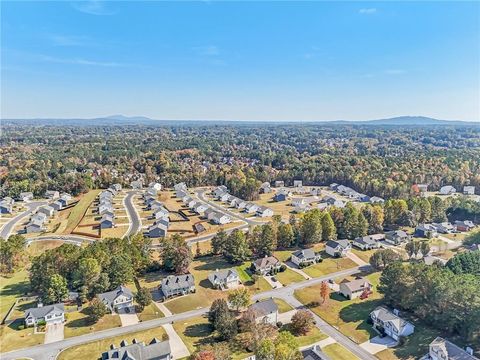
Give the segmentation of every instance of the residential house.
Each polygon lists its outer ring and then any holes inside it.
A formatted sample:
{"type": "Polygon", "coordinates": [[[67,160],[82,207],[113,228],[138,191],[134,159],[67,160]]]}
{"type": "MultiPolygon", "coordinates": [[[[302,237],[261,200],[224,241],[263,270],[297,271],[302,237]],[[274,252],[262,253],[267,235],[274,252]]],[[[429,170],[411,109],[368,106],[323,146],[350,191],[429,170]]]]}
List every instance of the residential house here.
{"type": "Polygon", "coordinates": [[[466,232],[472,230],[475,226],[475,225],[472,221],[468,220],[460,221],[456,220],[454,225],[457,231],[466,232]]]}
{"type": "Polygon", "coordinates": [[[250,305],[248,310],[252,310],[255,315],[256,323],[266,323],[276,325],[278,320],[278,306],[271,297],[270,299],[259,301],[250,305]]]}
{"type": "MultiPolygon", "coordinates": [[[[305,204],[300,204],[296,206],[295,207],[294,212],[297,213],[303,213],[310,210],[311,208],[312,207],[308,204],[304,203],[305,204]]],[[[326,208],[326,204],[324,204],[325,206],[326,208]]]]}
{"type": "Polygon", "coordinates": [[[133,304],[134,295],[128,287],[120,286],[115,289],[111,291],[99,294],[97,296],[101,302],[103,302],[108,309],[112,312],[117,312],[121,309],[130,308],[133,304]]]}
{"type": "Polygon", "coordinates": [[[187,185],[183,182],[179,183],[178,183],[174,185],[174,189],[175,191],[179,191],[188,192],[188,190],[187,185]]]}
{"type": "Polygon", "coordinates": [[[315,196],[320,196],[321,194],[321,188],[317,187],[312,187],[310,190],[310,195],[315,196]]]}
{"type": "Polygon", "coordinates": [[[64,303],[58,303],[56,304],[44,306],[41,304],[34,308],[30,308],[26,310],[24,315],[25,321],[26,326],[34,326],[41,322],[45,321],[46,324],[59,324],[65,322],[64,311],[64,303]]]}
{"type": "Polygon", "coordinates": [[[19,196],[19,200],[24,202],[29,201],[33,199],[33,193],[31,192],[21,192],[19,196]]]}
{"type": "Polygon", "coordinates": [[[415,328],[414,325],[398,316],[398,311],[394,310],[393,312],[383,306],[379,306],[369,314],[372,320],[374,329],[380,332],[385,334],[398,341],[400,337],[404,337],[413,334],[415,328]]]}
{"type": "Polygon", "coordinates": [[[439,190],[440,195],[450,195],[456,193],[456,189],[452,186],[451,185],[447,185],[440,188],[440,192],[439,190]]]}
{"type": "Polygon", "coordinates": [[[167,217],[168,219],[169,213],[169,212],[165,207],[161,206],[153,210],[152,216],[154,219],[158,219],[167,217]]]}
{"type": "Polygon", "coordinates": [[[206,231],[206,230],[203,224],[199,222],[197,224],[196,222],[193,226],[196,234],[202,233],[202,232],[206,231]]]}
{"type": "Polygon", "coordinates": [[[428,184],[417,184],[417,186],[418,190],[422,193],[426,193],[428,190],[428,184]]]}
{"type": "Polygon", "coordinates": [[[269,182],[264,182],[260,187],[260,188],[259,192],[262,193],[271,193],[273,191],[269,182]]]}
{"type": "Polygon", "coordinates": [[[12,213],[13,209],[13,202],[6,201],[4,198],[0,203],[0,213],[6,214],[8,213],[12,213]]]}
{"type": "Polygon", "coordinates": [[[293,183],[293,187],[302,187],[303,185],[303,181],[301,180],[294,180],[293,183]]]}
{"type": "Polygon", "coordinates": [[[385,233],[385,241],[391,244],[395,245],[399,245],[401,244],[409,241],[411,237],[404,231],[402,230],[393,230],[395,231],[390,231],[385,233]]]}
{"type": "Polygon", "coordinates": [[[248,203],[244,200],[240,199],[240,200],[236,205],[236,206],[239,210],[243,210],[247,204],[248,203]]]}
{"type": "Polygon", "coordinates": [[[279,190],[274,196],[273,200],[276,202],[286,201],[288,196],[288,193],[286,191],[282,190],[279,190]]]}
{"type": "Polygon", "coordinates": [[[370,201],[371,204],[382,204],[386,201],[383,198],[375,196],[374,196],[372,197],[371,197],[369,201],[370,201]]]}
{"type": "Polygon", "coordinates": [[[148,184],[150,189],[154,189],[156,192],[157,190],[157,192],[162,190],[162,185],[160,183],[156,182],[152,182],[148,184]]]}
{"type": "Polygon", "coordinates": [[[475,186],[464,186],[463,190],[463,194],[466,195],[474,195],[475,193],[475,186]]]}
{"type": "Polygon", "coordinates": [[[445,266],[447,262],[447,260],[441,258],[436,256],[428,255],[423,257],[423,260],[425,264],[430,266],[434,264],[440,264],[443,266],[445,266]]]}
{"type": "Polygon", "coordinates": [[[359,194],[358,199],[359,201],[364,202],[370,202],[370,198],[371,199],[368,195],[364,194],[359,194]]]}
{"type": "Polygon", "coordinates": [[[60,201],[58,202],[62,203],[62,206],[65,207],[67,206],[69,201],[67,197],[62,196],[56,201],[60,201]]]}
{"type": "Polygon", "coordinates": [[[352,242],[352,245],[360,249],[365,250],[375,249],[380,247],[379,239],[380,240],[384,239],[384,234],[378,234],[379,236],[372,235],[355,238],[352,242]]]}
{"type": "Polygon", "coordinates": [[[259,207],[256,212],[257,216],[264,217],[269,217],[273,216],[273,210],[270,208],[263,206],[259,206],[259,207]]]}
{"type": "Polygon", "coordinates": [[[172,360],[171,348],[168,340],[160,341],[155,338],[147,344],[143,342],[138,342],[134,339],[133,343],[129,345],[124,339],[118,348],[113,345],[110,345],[110,349],[102,354],[101,360],[172,360]]]}
{"type": "Polygon", "coordinates": [[[184,295],[195,292],[195,283],[194,278],[192,274],[186,274],[184,275],[170,275],[163,279],[160,288],[162,292],[165,299],[174,296],[180,295],[184,295]]]}
{"type": "Polygon", "coordinates": [[[168,231],[168,226],[165,225],[165,223],[157,223],[150,226],[149,225],[148,232],[148,236],[151,238],[162,238],[167,237],[168,231]]]}
{"type": "Polygon", "coordinates": [[[306,265],[315,263],[321,259],[321,258],[320,254],[315,253],[312,249],[308,248],[309,249],[304,249],[293,252],[291,257],[291,261],[298,266],[306,266],[306,265]]]}
{"type": "Polygon", "coordinates": [[[63,191],[60,195],[60,198],[62,198],[66,200],[68,202],[70,202],[73,198],[71,194],[64,192],[63,191]]]}
{"type": "Polygon", "coordinates": [[[447,234],[455,232],[455,229],[453,225],[449,222],[443,222],[441,223],[432,223],[432,224],[436,229],[437,232],[443,234],[447,234]]]}
{"type": "Polygon", "coordinates": [[[363,278],[359,278],[351,281],[344,281],[340,283],[339,287],[339,291],[342,295],[348,299],[354,299],[359,297],[363,292],[367,291],[371,291],[372,285],[367,279],[363,278]]]}
{"type": "Polygon", "coordinates": [[[327,203],[328,205],[333,206],[340,208],[341,208],[345,207],[345,203],[342,201],[332,196],[327,196],[322,199],[323,204],[324,203],[327,203]]]}
{"type": "Polygon", "coordinates": [[[55,211],[58,211],[62,209],[63,208],[63,204],[59,201],[58,200],[54,202],[49,205],[54,208],[55,211]]]}
{"type": "Polygon", "coordinates": [[[158,193],[156,189],[154,188],[150,188],[151,187],[147,188],[147,189],[144,194],[144,198],[146,196],[149,196],[156,197],[158,193]]]}
{"type": "Polygon", "coordinates": [[[113,216],[109,214],[105,213],[102,217],[100,221],[100,228],[103,229],[107,228],[111,228],[115,225],[114,224],[113,216]]]}
{"type": "Polygon", "coordinates": [[[41,206],[38,210],[39,213],[43,213],[44,214],[48,217],[54,216],[53,215],[55,210],[54,209],[54,208],[48,205],[43,205],[45,206],[41,206]]]}
{"type": "Polygon", "coordinates": [[[231,196],[231,195],[227,193],[224,193],[218,197],[219,200],[223,202],[227,202],[231,196]]]}
{"type": "Polygon", "coordinates": [[[141,190],[143,187],[143,181],[139,180],[135,180],[130,183],[131,188],[135,190],[141,190]]]}
{"type": "Polygon", "coordinates": [[[438,233],[437,227],[432,224],[419,224],[415,229],[415,236],[418,237],[430,238],[435,237],[439,234],[438,233]]]}
{"type": "Polygon", "coordinates": [[[216,224],[221,225],[227,224],[231,222],[231,218],[227,215],[220,212],[215,212],[212,217],[212,222],[216,224]]]}
{"type": "Polygon", "coordinates": [[[429,348],[429,352],[423,360],[479,360],[477,357],[473,356],[473,352],[472,348],[468,347],[465,350],[461,348],[453,343],[441,337],[437,337],[430,343],[429,348]]]}
{"type": "Polygon", "coordinates": [[[197,203],[193,208],[193,209],[196,213],[200,215],[204,214],[204,213],[209,207],[209,206],[203,203],[197,203]]]}
{"type": "Polygon", "coordinates": [[[336,191],[338,187],[339,185],[340,187],[340,185],[336,183],[333,183],[329,185],[329,189],[333,191],[336,191]]]}
{"type": "Polygon", "coordinates": [[[347,240],[329,240],[326,244],[325,249],[326,253],[333,257],[344,257],[351,248],[351,243],[347,240]]]}
{"type": "Polygon", "coordinates": [[[285,186],[285,185],[284,181],[275,181],[274,184],[275,188],[280,188],[285,186]]]}
{"type": "Polygon", "coordinates": [[[257,259],[252,263],[252,267],[254,272],[262,274],[262,275],[273,274],[278,271],[279,271],[281,267],[281,263],[276,257],[272,256],[265,256],[265,257],[257,259]]]}
{"type": "Polygon", "coordinates": [[[245,212],[250,214],[255,213],[258,209],[259,207],[260,206],[254,203],[247,203],[245,207],[245,212]]]}
{"type": "Polygon", "coordinates": [[[203,217],[209,220],[212,220],[213,216],[216,212],[216,210],[210,207],[204,211],[203,217]]]}
{"type": "Polygon", "coordinates": [[[36,214],[32,217],[30,221],[25,227],[25,232],[28,233],[35,233],[44,231],[44,223],[46,218],[45,214],[41,213],[40,214],[36,214]]]}
{"type": "Polygon", "coordinates": [[[187,196],[188,196],[188,193],[182,190],[177,190],[175,193],[175,195],[177,198],[182,199],[187,196]]]}
{"type": "Polygon", "coordinates": [[[216,271],[208,275],[208,279],[214,288],[219,288],[223,290],[238,287],[240,283],[240,279],[238,274],[236,270],[232,269],[220,270],[217,269],[216,271]]]}
{"type": "Polygon", "coordinates": [[[120,192],[122,189],[122,188],[121,184],[117,183],[116,183],[112,185],[111,184],[111,188],[115,190],[116,192],[120,192]]]}
{"type": "Polygon", "coordinates": [[[303,360],[330,360],[330,356],[329,358],[322,350],[320,345],[316,344],[308,348],[301,350],[303,360]]]}
{"type": "Polygon", "coordinates": [[[212,191],[214,197],[218,199],[225,194],[228,194],[228,188],[226,186],[222,185],[214,189],[213,192],[212,191]]]}
{"type": "Polygon", "coordinates": [[[45,193],[45,198],[47,199],[54,200],[60,197],[60,195],[59,191],[51,190],[47,190],[45,193]]]}
{"type": "Polygon", "coordinates": [[[111,187],[107,188],[107,191],[111,193],[114,196],[116,196],[118,192],[117,191],[114,187],[110,186],[111,187]]]}
{"type": "Polygon", "coordinates": [[[147,204],[147,208],[151,210],[156,211],[157,209],[164,208],[164,207],[163,203],[157,200],[153,200],[155,201],[150,201],[148,205],[147,204]]]}
{"type": "Polygon", "coordinates": [[[299,198],[293,198],[291,202],[291,205],[295,207],[302,205],[308,204],[309,202],[309,200],[305,198],[301,197],[299,198]]]}

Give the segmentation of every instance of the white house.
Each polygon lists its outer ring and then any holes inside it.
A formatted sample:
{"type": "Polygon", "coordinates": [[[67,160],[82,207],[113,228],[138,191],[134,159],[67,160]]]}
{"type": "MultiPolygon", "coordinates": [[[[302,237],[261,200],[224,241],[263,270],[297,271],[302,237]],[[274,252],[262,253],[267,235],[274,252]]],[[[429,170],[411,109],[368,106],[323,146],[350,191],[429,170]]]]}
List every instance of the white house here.
{"type": "Polygon", "coordinates": [[[21,194],[20,192],[19,199],[21,201],[25,201],[23,202],[29,201],[33,199],[33,193],[31,192],[22,192],[21,194]]]}
{"type": "Polygon", "coordinates": [[[271,299],[259,301],[249,306],[249,309],[252,310],[255,315],[256,321],[258,323],[266,323],[276,325],[278,320],[278,307],[274,300],[270,298],[271,299]]]}
{"type": "Polygon", "coordinates": [[[219,270],[218,269],[214,272],[209,274],[208,279],[214,288],[219,288],[223,290],[231,289],[239,286],[240,280],[238,273],[235,269],[219,270]]]}
{"type": "Polygon", "coordinates": [[[450,195],[456,193],[456,189],[452,186],[450,186],[452,185],[442,186],[439,192],[442,195],[450,195]]]}
{"type": "Polygon", "coordinates": [[[351,245],[349,241],[347,240],[328,240],[326,244],[325,249],[326,253],[333,257],[341,257],[346,256],[347,252],[351,249],[351,245]]]}
{"type": "Polygon", "coordinates": [[[304,266],[308,264],[312,264],[316,262],[321,259],[321,258],[320,254],[316,254],[312,249],[304,249],[293,252],[291,257],[291,261],[298,266],[304,266]]]}
{"type": "Polygon", "coordinates": [[[251,214],[256,213],[259,207],[257,204],[251,203],[247,203],[245,207],[245,212],[251,214]]]}
{"type": "Polygon", "coordinates": [[[43,321],[47,324],[59,324],[64,322],[64,303],[52,304],[54,305],[43,306],[40,304],[35,308],[30,308],[25,311],[25,324],[28,326],[33,326],[38,324],[38,322],[43,321]]]}
{"type": "Polygon", "coordinates": [[[163,279],[160,288],[162,292],[164,299],[179,295],[184,295],[195,292],[195,283],[194,278],[192,274],[187,274],[183,275],[170,275],[163,279]]]}
{"type": "Polygon", "coordinates": [[[133,295],[131,291],[127,288],[123,286],[119,286],[119,287],[112,291],[107,292],[96,295],[102,303],[103,302],[106,306],[111,312],[117,312],[118,310],[130,307],[133,305],[133,295]]]}
{"type": "Polygon", "coordinates": [[[368,250],[377,248],[381,247],[379,241],[384,239],[384,235],[382,234],[375,234],[377,235],[372,235],[361,237],[356,238],[352,241],[352,245],[363,250],[368,250]]]}
{"type": "Polygon", "coordinates": [[[38,210],[39,213],[43,213],[44,214],[48,217],[54,216],[53,215],[55,210],[54,209],[54,208],[48,205],[41,206],[38,210]]]}
{"type": "Polygon", "coordinates": [[[51,190],[47,190],[45,194],[45,198],[47,199],[54,200],[60,197],[60,195],[59,191],[51,190]]]}
{"type": "Polygon", "coordinates": [[[430,343],[429,348],[429,352],[424,359],[427,360],[478,360],[478,358],[473,355],[473,349],[468,346],[465,350],[461,348],[453,343],[441,337],[437,337],[430,343]]]}
{"type": "Polygon", "coordinates": [[[353,299],[357,298],[365,291],[371,291],[372,285],[368,280],[364,278],[359,278],[361,279],[357,279],[350,281],[345,281],[340,283],[339,287],[339,291],[342,295],[348,299],[353,299]]]}
{"type": "Polygon", "coordinates": [[[162,190],[162,185],[160,183],[156,182],[152,182],[149,184],[149,188],[151,188],[157,191],[157,192],[162,190]]]}
{"type": "Polygon", "coordinates": [[[463,194],[466,195],[474,195],[475,193],[475,186],[464,186],[463,190],[463,194]]]}
{"type": "Polygon", "coordinates": [[[270,208],[263,206],[259,206],[259,207],[256,212],[257,216],[264,217],[269,217],[273,216],[273,210],[270,208]]]}
{"type": "Polygon", "coordinates": [[[398,313],[395,309],[393,312],[383,306],[379,306],[369,314],[372,320],[374,329],[385,334],[398,341],[400,337],[404,337],[413,334],[415,329],[414,325],[398,316],[398,313]]]}
{"type": "Polygon", "coordinates": [[[303,181],[301,180],[294,180],[293,183],[293,187],[302,187],[303,185],[303,181]]]}
{"type": "Polygon", "coordinates": [[[227,215],[219,212],[215,212],[213,215],[211,221],[212,219],[213,223],[221,225],[227,224],[231,222],[231,218],[227,215]]]}
{"type": "Polygon", "coordinates": [[[281,263],[276,257],[272,256],[265,256],[265,257],[257,259],[252,263],[252,267],[254,271],[263,275],[270,274],[271,274],[279,270],[280,270],[281,264],[281,263]]]}
{"type": "Polygon", "coordinates": [[[193,209],[196,213],[200,215],[204,214],[204,213],[209,207],[209,206],[203,203],[197,203],[193,208],[193,209]]]}

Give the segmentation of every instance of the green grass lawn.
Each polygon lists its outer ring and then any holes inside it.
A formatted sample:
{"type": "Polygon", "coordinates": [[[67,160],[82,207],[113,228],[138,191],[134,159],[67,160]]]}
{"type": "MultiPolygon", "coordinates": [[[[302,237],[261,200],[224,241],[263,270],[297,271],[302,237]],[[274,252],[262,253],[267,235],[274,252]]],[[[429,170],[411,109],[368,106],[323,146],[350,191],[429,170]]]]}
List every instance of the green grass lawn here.
{"type": "Polygon", "coordinates": [[[370,257],[378,250],[362,250],[354,248],[351,251],[352,253],[356,255],[361,259],[366,262],[369,263],[370,257]]]}
{"type": "MultiPolygon", "coordinates": [[[[330,324],[336,326],[341,332],[355,340],[357,343],[361,343],[377,335],[370,324],[367,324],[367,320],[370,313],[374,308],[380,304],[382,296],[375,290],[378,283],[380,273],[374,273],[367,276],[368,280],[373,284],[375,288],[374,292],[368,299],[364,300],[357,299],[351,300],[346,300],[343,296],[336,293],[332,293],[326,302],[317,306],[311,306],[310,309],[330,324]]],[[[295,291],[295,296],[304,304],[308,306],[315,302],[321,302],[320,295],[320,284],[310,287],[295,291]]]]}
{"type": "Polygon", "coordinates": [[[292,250],[280,250],[274,252],[274,256],[282,262],[284,262],[288,260],[291,256],[292,252],[292,250]]]}
{"type": "Polygon", "coordinates": [[[4,319],[3,318],[11,307],[20,296],[26,295],[29,290],[29,286],[28,271],[24,270],[14,272],[11,276],[5,277],[0,275],[0,319],[4,319]]]}
{"type": "Polygon", "coordinates": [[[245,262],[245,263],[239,266],[235,267],[236,270],[239,276],[242,283],[246,283],[252,281],[252,280],[249,270],[251,266],[251,262],[245,262]]]}
{"type": "Polygon", "coordinates": [[[323,261],[321,262],[302,269],[306,274],[312,277],[319,277],[343,270],[355,267],[358,265],[348,258],[334,258],[330,257],[324,253],[322,253],[322,257],[323,261]]]}
{"type": "Polygon", "coordinates": [[[82,219],[87,208],[89,207],[101,190],[92,190],[83,196],[78,203],[74,206],[69,215],[67,220],[67,224],[64,233],[69,234],[75,229],[82,219]]]}
{"type": "Polygon", "coordinates": [[[19,330],[19,326],[24,324],[23,319],[18,319],[9,325],[4,325],[0,326],[0,335],[1,351],[6,352],[22,348],[43,344],[44,340],[44,334],[34,334],[33,328],[26,328],[22,330],[19,330]]]}
{"type": "Polygon", "coordinates": [[[306,335],[300,336],[295,336],[296,339],[299,347],[303,347],[306,346],[311,345],[319,341],[326,339],[328,336],[322,333],[317,327],[313,327],[306,335]]]}
{"type": "Polygon", "coordinates": [[[135,337],[138,341],[150,342],[154,337],[161,341],[167,335],[163,327],[158,327],[149,330],[141,331],[97,341],[68,348],[59,354],[57,358],[59,360],[69,360],[73,359],[78,360],[90,360],[99,359],[104,351],[109,349],[110,344],[113,344],[118,347],[121,341],[126,340],[130,345],[135,337]]]}
{"type": "Polygon", "coordinates": [[[283,284],[285,286],[294,283],[304,281],[305,279],[303,276],[292,270],[287,268],[284,272],[278,272],[275,276],[279,282],[283,284]]]}
{"type": "Polygon", "coordinates": [[[81,335],[93,332],[121,326],[121,321],[119,315],[106,315],[95,324],[90,323],[88,316],[83,309],[80,313],[79,311],[71,312],[66,314],[67,320],[65,324],[64,331],[64,337],[67,338],[81,335]]]}
{"type": "Polygon", "coordinates": [[[140,321],[146,321],[158,318],[164,317],[164,315],[157,307],[154,303],[149,304],[151,305],[146,306],[142,312],[141,313],[137,313],[137,315],[140,321]]]}
{"type": "Polygon", "coordinates": [[[357,357],[348,350],[336,343],[328,345],[326,347],[322,348],[322,351],[333,360],[349,360],[358,359],[358,357],[357,357]]]}
{"type": "MultiPolygon", "coordinates": [[[[153,289],[155,289],[159,287],[163,278],[164,278],[168,275],[166,272],[159,270],[161,271],[150,272],[138,277],[137,278],[142,288],[153,289]]],[[[135,286],[132,281],[131,285],[131,289],[135,289],[135,286]]]]}

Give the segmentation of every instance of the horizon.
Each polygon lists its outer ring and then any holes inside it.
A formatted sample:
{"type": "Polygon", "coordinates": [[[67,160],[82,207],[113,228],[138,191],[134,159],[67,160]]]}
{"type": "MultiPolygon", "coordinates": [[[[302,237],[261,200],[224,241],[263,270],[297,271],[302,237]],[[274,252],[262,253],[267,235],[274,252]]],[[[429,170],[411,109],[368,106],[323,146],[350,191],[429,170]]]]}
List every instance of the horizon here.
{"type": "Polygon", "coordinates": [[[235,121],[294,122],[367,121],[411,114],[450,121],[480,122],[480,3],[474,2],[263,2],[137,2],[115,1],[51,2],[9,2],[2,2],[1,119],[91,119],[104,117],[95,114],[123,114],[130,117],[142,116],[165,121],[235,121]]]}

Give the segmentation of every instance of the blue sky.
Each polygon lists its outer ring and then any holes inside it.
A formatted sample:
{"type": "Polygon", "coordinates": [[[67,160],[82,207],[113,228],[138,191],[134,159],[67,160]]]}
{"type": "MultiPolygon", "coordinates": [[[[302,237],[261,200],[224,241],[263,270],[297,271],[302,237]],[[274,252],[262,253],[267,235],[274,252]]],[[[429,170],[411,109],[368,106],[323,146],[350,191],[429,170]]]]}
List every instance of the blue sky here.
{"type": "Polygon", "coordinates": [[[286,2],[215,2],[134,2],[95,1],[81,2],[1,1],[1,114],[3,118],[20,117],[94,117],[114,114],[141,115],[157,119],[306,120],[371,119],[405,115],[424,115],[443,119],[480,120],[480,2],[286,2]]]}

